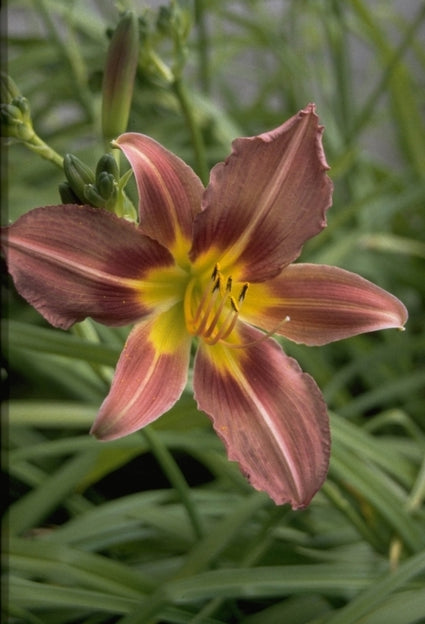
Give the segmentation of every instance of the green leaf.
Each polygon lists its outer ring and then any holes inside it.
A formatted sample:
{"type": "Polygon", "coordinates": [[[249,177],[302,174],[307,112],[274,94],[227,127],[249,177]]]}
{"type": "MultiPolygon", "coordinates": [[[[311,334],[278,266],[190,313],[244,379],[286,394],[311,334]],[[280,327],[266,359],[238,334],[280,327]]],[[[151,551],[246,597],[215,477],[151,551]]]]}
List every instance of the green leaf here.
{"type": "Polygon", "coordinates": [[[52,475],[47,477],[44,482],[23,496],[11,505],[5,517],[5,521],[12,535],[18,535],[36,527],[41,522],[46,519],[48,515],[69,494],[77,489],[80,482],[92,465],[95,459],[95,454],[91,451],[76,454],[57,469],[52,475]]]}
{"type": "MultiPolygon", "coordinates": [[[[368,588],[351,601],[345,608],[341,609],[327,621],[327,624],[354,624],[360,621],[370,623],[390,621],[381,619],[375,620],[362,619],[366,614],[375,612],[378,606],[388,599],[392,592],[404,587],[410,579],[425,572],[425,549],[402,563],[400,565],[397,570],[389,572],[378,579],[368,588]]],[[[400,610],[400,603],[406,607],[407,605],[404,597],[396,601],[400,610]]],[[[419,610],[423,611],[425,604],[423,599],[418,606],[419,610]]],[[[405,614],[406,618],[402,624],[406,624],[409,620],[408,617],[409,607],[405,614]]],[[[388,602],[387,607],[381,611],[381,617],[388,609],[388,602]]],[[[409,592],[409,596],[413,595],[409,592]]]]}
{"type": "Polygon", "coordinates": [[[115,366],[120,350],[114,346],[82,340],[68,333],[54,329],[39,327],[35,325],[17,321],[9,320],[5,329],[7,333],[10,346],[17,348],[58,355],[104,365],[115,366]]]}

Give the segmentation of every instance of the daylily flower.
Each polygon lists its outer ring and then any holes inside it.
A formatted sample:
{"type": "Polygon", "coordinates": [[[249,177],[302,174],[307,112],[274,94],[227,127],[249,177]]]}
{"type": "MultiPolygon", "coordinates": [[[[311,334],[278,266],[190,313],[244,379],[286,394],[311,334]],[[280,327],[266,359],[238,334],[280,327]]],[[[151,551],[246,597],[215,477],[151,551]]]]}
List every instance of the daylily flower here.
{"type": "Polygon", "coordinates": [[[254,137],[237,139],[227,160],[213,168],[207,189],[185,163],[149,137],[134,133],[123,134],[115,141],[132,165],[139,191],[139,224],[133,224],[104,210],[86,206],[68,205],[41,207],[27,213],[6,229],[5,244],[8,266],[19,292],[53,325],[65,329],[88,316],[111,327],[135,323],[118,362],[110,393],[103,403],[91,432],[100,439],[108,440],[124,436],[154,421],[178,400],[186,385],[191,345],[196,344],[193,379],[194,394],[199,407],[211,417],[215,430],[226,445],[229,458],[235,460],[255,488],[266,491],[277,504],[289,502],[295,508],[306,507],[325,479],[328,467],[330,438],[326,407],[316,383],[284,352],[272,333],[309,345],[319,345],[364,332],[404,325],[408,315],[400,300],[357,275],[335,267],[294,263],[304,243],[325,228],[325,212],[331,202],[332,184],[326,173],[328,168],[321,143],[322,129],[312,104],[273,131],[254,137]]]}

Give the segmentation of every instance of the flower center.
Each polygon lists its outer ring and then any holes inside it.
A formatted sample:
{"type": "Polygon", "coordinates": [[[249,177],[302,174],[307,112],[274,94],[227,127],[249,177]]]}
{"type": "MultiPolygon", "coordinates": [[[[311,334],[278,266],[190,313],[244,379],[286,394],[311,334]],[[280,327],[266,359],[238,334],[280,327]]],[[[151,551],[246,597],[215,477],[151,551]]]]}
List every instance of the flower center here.
{"type": "Polygon", "coordinates": [[[202,285],[199,279],[195,278],[190,281],[186,291],[184,304],[187,329],[192,335],[201,337],[208,344],[213,345],[229,336],[236,325],[241,305],[248,289],[248,282],[235,290],[231,276],[226,277],[221,272],[217,263],[206,285],[202,285]]]}

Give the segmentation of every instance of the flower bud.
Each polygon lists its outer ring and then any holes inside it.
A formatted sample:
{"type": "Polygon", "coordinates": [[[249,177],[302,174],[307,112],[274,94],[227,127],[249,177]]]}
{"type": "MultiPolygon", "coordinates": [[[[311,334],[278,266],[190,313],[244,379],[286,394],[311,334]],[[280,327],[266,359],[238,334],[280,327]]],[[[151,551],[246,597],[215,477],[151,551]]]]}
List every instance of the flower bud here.
{"type": "Polygon", "coordinates": [[[83,162],[78,158],[71,154],[66,154],[64,158],[63,166],[66,177],[72,190],[83,203],[86,201],[84,191],[86,185],[95,183],[95,177],[93,171],[83,162]]]}
{"type": "Polygon", "coordinates": [[[139,43],[138,22],[134,12],[127,11],[122,17],[112,37],[107,57],[102,90],[102,130],[105,140],[109,141],[126,131],[133,93],[133,89],[139,55],[139,43]]]}
{"type": "Polygon", "coordinates": [[[117,184],[113,175],[104,171],[99,174],[96,180],[96,186],[98,191],[102,198],[106,200],[113,200],[117,193],[117,184]]]}
{"type": "Polygon", "coordinates": [[[7,104],[11,103],[13,99],[22,96],[18,88],[15,83],[7,73],[1,72],[0,76],[1,98],[1,104],[7,104]]]}
{"type": "Polygon", "coordinates": [[[81,201],[73,191],[69,183],[70,182],[63,182],[59,184],[58,188],[62,203],[65,204],[81,204],[81,201]]]}
{"type": "Polygon", "coordinates": [[[13,137],[25,142],[33,140],[34,132],[29,111],[29,105],[27,100],[21,96],[15,98],[9,103],[0,105],[0,116],[2,135],[3,136],[13,137]]]}
{"type": "Polygon", "coordinates": [[[2,136],[12,137],[25,142],[33,140],[34,135],[28,99],[22,96],[18,88],[12,79],[6,74],[2,72],[0,81],[1,89],[1,102],[0,113],[2,136]]]}
{"type": "Polygon", "coordinates": [[[99,193],[97,187],[93,184],[87,184],[84,188],[83,194],[84,198],[84,203],[87,203],[92,206],[99,208],[105,208],[105,200],[99,193]]]}
{"type": "Polygon", "coordinates": [[[96,180],[102,172],[110,173],[114,178],[119,179],[119,170],[117,162],[115,158],[110,154],[104,154],[99,160],[96,167],[96,180]]]}
{"type": "Polygon", "coordinates": [[[158,31],[166,35],[171,35],[173,39],[177,39],[181,42],[185,42],[189,36],[191,23],[190,22],[190,13],[175,2],[168,6],[160,6],[157,19],[157,27],[158,31]]]}

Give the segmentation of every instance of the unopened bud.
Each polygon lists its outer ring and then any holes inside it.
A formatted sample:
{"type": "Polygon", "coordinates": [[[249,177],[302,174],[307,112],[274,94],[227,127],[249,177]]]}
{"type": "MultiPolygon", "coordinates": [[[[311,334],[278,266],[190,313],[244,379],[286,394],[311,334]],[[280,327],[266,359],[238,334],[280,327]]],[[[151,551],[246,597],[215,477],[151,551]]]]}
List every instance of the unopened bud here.
{"type": "Polygon", "coordinates": [[[84,190],[86,185],[90,184],[94,184],[95,178],[93,171],[82,161],[72,154],[66,154],[64,158],[63,166],[66,177],[72,190],[83,203],[85,202],[85,197],[84,190]]]}
{"type": "Polygon", "coordinates": [[[100,195],[96,186],[92,184],[87,184],[84,188],[83,194],[84,198],[84,203],[87,203],[95,207],[100,208],[105,208],[105,199],[100,195]]]}
{"type": "Polygon", "coordinates": [[[102,90],[102,129],[105,140],[109,141],[126,131],[133,93],[134,84],[139,55],[139,43],[138,20],[133,12],[127,11],[120,20],[111,40],[107,57],[102,90]]]}
{"type": "Polygon", "coordinates": [[[14,98],[11,103],[1,105],[0,110],[0,117],[2,133],[3,136],[13,137],[25,142],[33,140],[34,132],[30,116],[28,103],[26,99],[21,96],[20,97],[14,98]]]}
{"type": "Polygon", "coordinates": [[[112,154],[104,154],[99,160],[96,167],[96,180],[102,172],[110,173],[114,178],[119,179],[119,170],[118,165],[116,160],[112,154]]]}
{"type": "Polygon", "coordinates": [[[117,192],[117,183],[113,175],[106,172],[101,172],[97,178],[96,182],[96,186],[99,193],[104,200],[114,200],[116,196],[117,192]]]}
{"type": "Polygon", "coordinates": [[[34,136],[34,131],[32,125],[29,102],[26,98],[22,96],[18,88],[12,79],[6,74],[1,72],[1,98],[0,115],[2,136],[12,137],[25,142],[31,141],[34,136]]]}
{"type": "Polygon", "coordinates": [[[58,188],[62,203],[65,204],[81,204],[81,201],[73,191],[69,183],[70,182],[63,182],[59,184],[58,188]]]}
{"type": "Polygon", "coordinates": [[[18,88],[15,83],[9,75],[3,72],[0,73],[1,97],[1,104],[7,104],[11,103],[13,99],[22,96],[18,88]]]}

